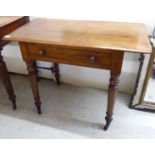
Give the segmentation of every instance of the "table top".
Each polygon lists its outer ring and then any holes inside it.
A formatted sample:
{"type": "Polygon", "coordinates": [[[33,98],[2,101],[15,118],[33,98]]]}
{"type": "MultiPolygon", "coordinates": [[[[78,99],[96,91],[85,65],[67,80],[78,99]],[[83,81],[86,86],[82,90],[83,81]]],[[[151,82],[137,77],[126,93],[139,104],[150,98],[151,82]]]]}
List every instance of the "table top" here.
{"type": "Polygon", "coordinates": [[[23,17],[19,16],[0,16],[0,28],[15,21],[23,17]]]}
{"type": "Polygon", "coordinates": [[[37,43],[49,44],[65,46],[69,46],[77,48],[85,48],[106,49],[110,49],[120,51],[118,50],[132,52],[147,53],[151,53],[151,46],[149,40],[147,31],[144,24],[136,23],[114,22],[92,21],[65,20],[50,19],[42,18],[38,18],[33,20],[29,23],[17,29],[8,35],[3,38],[5,40],[22,42],[37,43]]]}

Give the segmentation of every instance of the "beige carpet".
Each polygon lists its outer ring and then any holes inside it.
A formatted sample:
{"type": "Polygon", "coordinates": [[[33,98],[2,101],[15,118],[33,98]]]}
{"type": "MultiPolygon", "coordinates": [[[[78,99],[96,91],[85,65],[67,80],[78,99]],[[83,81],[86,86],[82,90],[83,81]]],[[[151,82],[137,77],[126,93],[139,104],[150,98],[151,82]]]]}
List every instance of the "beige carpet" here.
{"type": "Polygon", "coordinates": [[[43,79],[39,82],[42,105],[42,110],[43,114],[39,116],[36,112],[34,105],[33,97],[28,79],[26,76],[15,75],[11,75],[12,82],[17,96],[17,105],[18,107],[16,111],[12,111],[11,103],[8,99],[5,91],[0,82],[0,138],[155,138],[155,114],[153,113],[145,112],[134,110],[129,109],[127,105],[131,96],[124,94],[118,94],[114,114],[114,120],[111,125],[108,131],[102,131],[105,122],[104,117],[105,117],[107,97],[107,92],[98,89],[77,87],[66,84],[62,84],[61,86],[57,86],[52,80],[47,80],[43,79]]]}

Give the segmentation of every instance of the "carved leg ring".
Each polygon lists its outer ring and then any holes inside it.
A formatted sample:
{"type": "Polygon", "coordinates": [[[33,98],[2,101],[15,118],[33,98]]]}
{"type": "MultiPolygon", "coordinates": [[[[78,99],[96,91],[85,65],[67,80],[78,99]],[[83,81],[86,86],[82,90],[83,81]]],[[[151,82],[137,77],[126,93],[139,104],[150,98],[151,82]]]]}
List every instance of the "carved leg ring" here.
{"type": "Polygon", "coordinates": [[[35,104],[37,108],[38,114],[41,114],[41,103],[39,93],[38,82],[37,81],[36,70],[34,66],[33,62],[26,62],[27,64],[27,69],[29,73],[29,77],[32,89],[32,91],[34,96],[35,104]]]}
{"type": "Polygon", "coordinates": [[[104,130],[107,130],[111,123],[113,118],[112,119],[114,105],[115,101],[115,99],[118,87],[119,79],[119,74],[115,74],[111,73],[110,84],[109,83],[108,96],[108,100],[107,111],[105,119],[106,121],[106,125],[104,126],[104,130]]]}
{"type": "Polygon", "coordinates": [[[59,86],[60,84],[60,78],[59,67],[57,63],[54,63],[53,71],[55,74],[56,81],[59,86]]]}
{"type": "Polygon", "coordinates": [[[9,73],[8,73],[6,65],[4,61],[3,62],[3,58],[1,54],[2,48],[0,50],[0,78],[6,90],[10,100],[12,101],[13,105],[13,109],[16,110],[16,96],[15,96],[11,81],[9,75],[9,73]]]}

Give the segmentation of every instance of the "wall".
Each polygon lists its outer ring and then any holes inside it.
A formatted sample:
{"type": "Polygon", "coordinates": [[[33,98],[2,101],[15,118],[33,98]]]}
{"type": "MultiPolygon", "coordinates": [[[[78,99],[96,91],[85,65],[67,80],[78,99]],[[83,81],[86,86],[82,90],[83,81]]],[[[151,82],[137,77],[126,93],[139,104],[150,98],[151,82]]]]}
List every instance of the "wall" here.
{"type": "MultiPolygon", "coordinates": [[[[38,16],[51,18],[72,19],[96,20],[113,21],[138,22],[145,23],[149,33],[149,35],[152,31],[153,27],[155,24],[155,19],[153,15],[153,10],[154,2],[149,0],[138,1],[128,0],[125,1],[121,0],[110,0],[106,1],[102,0],[88,1],[81,0],[75,1],[62,1],[59,0],[55,1],[51,1],[50,5],[46,4],[46,8],[42,3],[38,1],[38,5],[42,5],[44,6],[43,11],[38,12],[37,8],[35,13],[34,11],[32,19],[38,16]]],[[[109,72],[104,70],[92,69],[84,67],[71,66],[67,65],[60,65],[61,81],[62,81],[76,85],[86,86],[107,89],[109,80],[109,72]]],[[[126,53],[125,58],[123,64],[122,73],[120,79],[120,86],[119,90],[128,93],[132,93],[135,82],[137,72],[139,63],[138,62],[138,54],[132,54],[126,53]]],[[[8,67],[9,71],[18,73],[27,74],[26,68],[24,63],[22,60],[20,52],[18,46],[15,44],[11,44],[4,49],[3,54],[8,67]]],[[[54,78],[49,71],[40,71],[40,76],[48,78],[54,78]]],[[[39,65],[48,66],[52,64],[46,63],[40,63],[39,61],[39,65]]],[[[23,7],[18,9],[24,9],[23,7]]]]}

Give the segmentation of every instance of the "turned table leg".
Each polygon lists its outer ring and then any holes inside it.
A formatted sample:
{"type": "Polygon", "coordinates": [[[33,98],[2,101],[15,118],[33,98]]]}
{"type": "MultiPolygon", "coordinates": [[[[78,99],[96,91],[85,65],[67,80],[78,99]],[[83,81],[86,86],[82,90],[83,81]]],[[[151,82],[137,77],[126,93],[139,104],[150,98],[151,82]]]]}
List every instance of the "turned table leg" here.
{"type": "Polygon", "coordinates": [[[13,104],[13,108],[15,111],[16,107],[16,96],[15,96],[13,88],[11,82],[8,71],[7,72],[7,68],[5,62],[4,63],[3,58],[1,54],[2,48],[0,48],[0,78],[6,90],[10,100],[11,100],[13,104]]]}
{"type": "Polygon", "coordinates": [[[59,86],[60,84],[60,79],[59,66],[57,63],[54,63],[53,71],[55,74],[56,81],[59,86]]]}
{"type": "Polygon", "coordinates": [[[105,119],[106,121],[106,125],[104,126],[104,130],[107,130],[112,120],[113,111],[115,100],[116,95],[118,87],[119,79],[119,74],[114,74],[111,72],[110,82],[108,92],[108,100],[107,111],[105,119]]]}
{"type": "Polygon", "coordinates": [[[34,66],[34,62],[32,61],[26,61],[28,73],[29,73],[29,77],[32,89],[33,94],[34,96],[35,104],[37,108],[38,114],[41,114],[41,103],[39,93],[38,82],[37,81],[36,70],[34,66]]]}
{"type": "Polygon", "coordinates": [[[37,78],[38,81],[40,81],[40,77],[38,76],[39,70],[37,68],[37,62],[35,61],[33,61],[33,65],[34,65],[37,78]]]}

